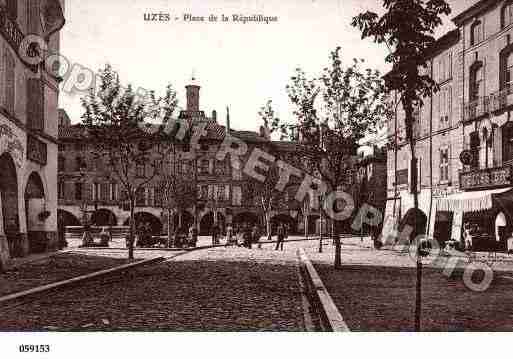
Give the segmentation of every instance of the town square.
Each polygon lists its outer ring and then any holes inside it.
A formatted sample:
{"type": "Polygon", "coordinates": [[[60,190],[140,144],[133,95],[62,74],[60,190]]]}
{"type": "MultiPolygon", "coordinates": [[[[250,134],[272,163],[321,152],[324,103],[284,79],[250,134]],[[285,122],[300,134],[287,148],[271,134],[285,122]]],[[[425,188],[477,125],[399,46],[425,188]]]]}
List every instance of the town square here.
{"type": "MultiPolygon", "coordinates": [[[[213,332],[252,332],[335,333],[341,337],[372,332],[513,332],[513,174],[513,0],[401,0],[245,2],[241,1],[157,1],[0,0],[0,341],[15,333],[63,334],[213,332]]],[[[51,354],[50,344],[23,341],[16,344],[17,354],[51,354]]]]}

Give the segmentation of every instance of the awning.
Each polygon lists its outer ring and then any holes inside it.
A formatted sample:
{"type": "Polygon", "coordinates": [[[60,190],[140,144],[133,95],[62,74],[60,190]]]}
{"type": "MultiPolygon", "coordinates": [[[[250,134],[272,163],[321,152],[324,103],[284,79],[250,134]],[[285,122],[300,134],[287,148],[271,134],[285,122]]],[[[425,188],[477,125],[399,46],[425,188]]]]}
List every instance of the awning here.
{"type": "Polygon", "coordinates": [[[437,199],[436,204],[436,208],[438,211],[461,212],[473,212],[491,209],[493,205],[494,196],[504,193],[511,190],[511,187],[499,189],[469,192],[464,192],[450,195],[446,197],[437,199]]]}

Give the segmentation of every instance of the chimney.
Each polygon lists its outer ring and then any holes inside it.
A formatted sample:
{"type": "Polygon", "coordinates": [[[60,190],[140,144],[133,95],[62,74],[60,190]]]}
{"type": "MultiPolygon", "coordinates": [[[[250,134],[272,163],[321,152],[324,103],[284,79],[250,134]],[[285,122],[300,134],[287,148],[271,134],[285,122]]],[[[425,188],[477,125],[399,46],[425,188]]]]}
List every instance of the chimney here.
{"type": "Polygon", "coordinates": [[[230,124],[230,119],[229,108],[227,105],[226,110],[226,129],[227,133],[229,133],[231,129],[230,124]]]}
{"type": "Polygon", "coordinates": [[[186,110],[189,111],[199,111],[199,98],[200,86],[195,82],[195,78],[193,76],[192,81],[192,83],[186,86],[186,97],[187,101],[186,110]]]}

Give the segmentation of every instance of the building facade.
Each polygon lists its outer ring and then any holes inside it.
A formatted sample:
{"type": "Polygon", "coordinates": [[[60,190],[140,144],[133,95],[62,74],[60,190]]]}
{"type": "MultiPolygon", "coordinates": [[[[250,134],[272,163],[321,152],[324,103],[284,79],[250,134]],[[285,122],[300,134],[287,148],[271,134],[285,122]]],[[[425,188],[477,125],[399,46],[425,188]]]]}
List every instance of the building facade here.
{"type": "Polygon", "coordinates": [[[28,35],[36,35],[46,40],[49,53],[59,53],[59,32],[64,24],[64,0],[1,0],[0,5],[0,265],[8,263],[11,258],[24,256],[30,253],[57,249],[57,164],[58,138],[57,109],[59,90],[59,79],[52,75],[43,64],[35,65],[28,61],[20,45],[28,35]]]}
{"type": "Polygon", "coordinates": [[[438,40],[428,59],[428,73],[440,86],[440,91],[424,101],[423,107],[417,110],[414,128],[419,175],[418,189],[411,188],[411,157],[409,147],[405,140],[404,114],[398,105],[395,119],[388,124],[388,186],[385,233],[413,207],[413,191],[418,191],[420,208],[425,216],[427,233],[442,241],[450,240],[461,241],[463,228],[474,228],[480,243],[474,243],[477,248],[504,248],[506,239],[511,234],[513,219],[510,203],[513,198],[511,173],[513,136],[511,117],[513,106],[513,45],[511,40],[513,35],[513,1],[482,0],[455,17],[453,21],[457,28],[438,40]]]}
{"type": "MultiPolygon", "coordinates": [[[[237,169],[231,165],[229,155],[221,162],[216,157],[227,133],[248,145],[248,151],[240,159],[243,165],[256,147],[268,153],[279,152],[284,158],[295,153],[295,143],[272,141],[267,131],[263,127],[259,133],[251,131],[239,131],[231,128],[228,110],[225,125],[219,124],[216,111],[209,117],[200,108],[200,86],[195,83],[186,86],[187,108],[179,113],[178,122],[185,123],[189,126],[204,124],[206,132],[201,138],[194,159],[181,160],[190,152],[190,143],[174,144],[173,158],[170,163],[179,162],[179,170],[184,177],[196,184],[197,193],[184,210],[174,211],[172,221],[168,220],[162,192],[162,178],[157,176],[142,190],[137,198],[135,213],[137,223],[145,222],[150,223],[154,234],[166,233],[169,222],[178,227],[192,225],[196,217],[199,232],[203,235],[209,234],[216,220],[222,227],[228,224],[258,223],[264,228],[264,215],[258,198],[252,189],[251,182],[243,171],[243,166],[237,169]]],[[[130,213],[123,191],[123,187],[109,176],[109,169],[92,157],[83,126],[71,124],[65,112],[61,110],[60,114],[58,167],[59,171],[58,189],[59,205],[59,222],[61,227],[82,225],[84,212],[91,212],[91,224],[99,226],[128,226],[130,213]]],[[[272,222],[287,222],[293,232],[304,232],[307,225],[310,233],[315,232],[315,221],[320,217],[314,213],[302,211],[303,205],[295,201],[293,187],[289,187],[276,201],[280,203],[272,213],[272,222]]],[[[164,173],[172,169],[163,168],[164,173]]],[[[172,144],[161,144],[168,147],[172,144]]]]}

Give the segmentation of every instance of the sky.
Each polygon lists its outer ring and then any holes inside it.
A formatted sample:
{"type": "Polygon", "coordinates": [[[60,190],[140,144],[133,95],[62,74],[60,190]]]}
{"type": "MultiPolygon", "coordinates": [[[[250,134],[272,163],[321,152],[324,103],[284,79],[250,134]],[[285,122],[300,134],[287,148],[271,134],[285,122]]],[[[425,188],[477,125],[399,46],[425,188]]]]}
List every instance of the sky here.
{"type": "MultiPolygon", "coordinates": [[[[340,45],[343,61],[351,61],[354,57],[366,59],[366,66],[385,72],[390,68],[384,61],[387,51],[368,40],[361,40],[358,30],[350,26],[351,19],[364,10],[382,11],[381,0],[180,0],[67,0],[65,14],[67,22],[61,33],[61,54],[72,64],[76,63],[95,71],[109,63],[119,72],[122,82],[161,93],[170,82],[178,92],[179,106],[185,107],[185,87],[194,75],[201,86],[200,107],[209,115],[215,108],[220,123],[224,124],[226,106],[230,108],[231,127],[236,129],[257,130],[261,124],[258,115],[259,108],[270,98],[279,117],[286,121],[293,121],[292,110],[285,88],[296,67],[300,67],[312,76],[318,75],[329,63],[329,53],[340,45]],[[276,22],[268,23],[221,22],[221,14],[231,17],[235,14],[279,17],[276,22]],[[170,13],[171,22],[144,22],[144,13],[170,13]],[[212,14],[218,16],[218,22],[183,21],[184,14],[207,19],[212,14]]],[[[80,93],[61,91],[59,106],[67,111],[74,123],[81,120],[80,93]]],[[[454,28],[450,19],[478,0],[448,0],[453,11],[438,31],[438,36],[454,28]]]]}

